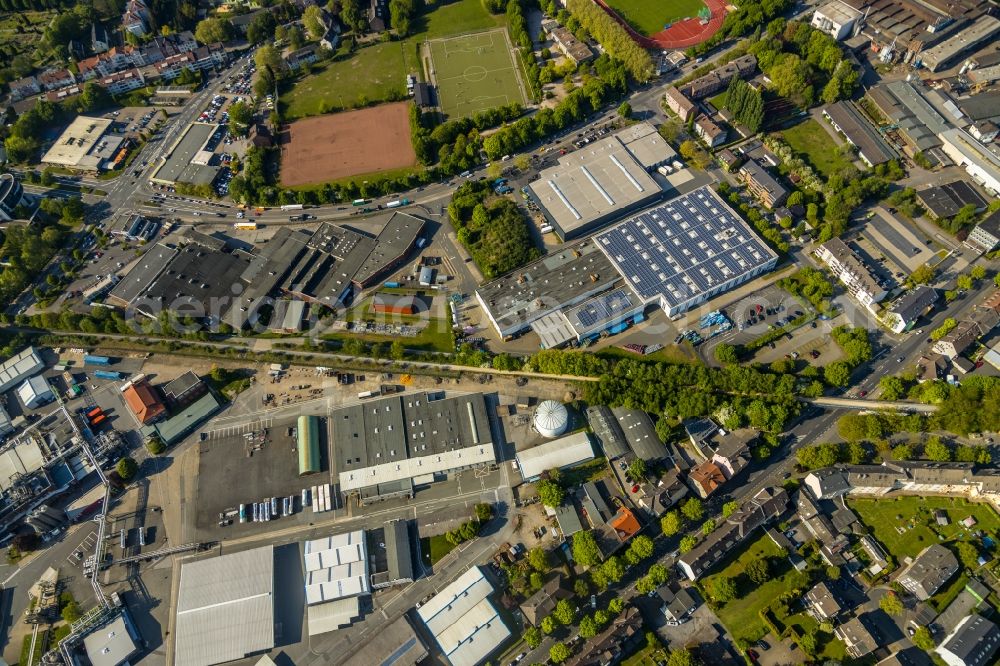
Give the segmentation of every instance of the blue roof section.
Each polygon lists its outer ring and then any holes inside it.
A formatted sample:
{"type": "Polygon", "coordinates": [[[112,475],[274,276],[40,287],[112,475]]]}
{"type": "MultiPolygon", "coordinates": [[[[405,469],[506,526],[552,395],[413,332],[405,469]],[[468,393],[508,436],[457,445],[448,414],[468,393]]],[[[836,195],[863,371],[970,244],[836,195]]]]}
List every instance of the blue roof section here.
{"type": "Polygon", "coordinates": [[[582,304],[566,312],[567,320],[582,334],[599,327],[629,319],[635,314],[635,309],[642,305],[629,288],[618,288],[606,293],[593,297],[582,304]]]}

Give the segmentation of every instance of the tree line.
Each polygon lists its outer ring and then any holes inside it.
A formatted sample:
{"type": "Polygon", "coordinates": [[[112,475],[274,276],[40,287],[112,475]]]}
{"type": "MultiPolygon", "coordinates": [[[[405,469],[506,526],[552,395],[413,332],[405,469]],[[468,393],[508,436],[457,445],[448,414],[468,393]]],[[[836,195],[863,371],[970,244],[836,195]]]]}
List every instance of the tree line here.
{"type": "Polygon", "coordinates": [[[648,51],[637,44],[623,27],[595,3],[590,0],[567,0],[566,9],[573,15],[592,37],[598,41],[607,53],[621,62],[631,77],[639,82],[645,82],[653,76],[653,64],[648,51]]]}
{"type": "Polygon", "coordinates": [[[737,121],[745,126],[753,133],[757,133],[763,124],[764,114],[764,104],[761,92],[739,77],[734,77],[730,83],[726,93],[725,107],[731,111],[737,121]]]}

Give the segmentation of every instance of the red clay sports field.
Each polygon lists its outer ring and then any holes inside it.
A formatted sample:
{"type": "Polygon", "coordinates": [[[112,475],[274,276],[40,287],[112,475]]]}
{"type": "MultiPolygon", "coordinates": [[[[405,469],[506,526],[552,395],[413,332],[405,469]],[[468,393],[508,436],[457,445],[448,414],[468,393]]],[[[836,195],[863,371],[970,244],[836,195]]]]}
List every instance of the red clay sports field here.
{"type": "Polygon", "coordinates": [[[665,29],[649,37],[639,34],[611,8],[602,0],[594,0],[608,13],[627,31],[634,40],[644,47],[654,49],[684,49],[705,42],[721,29],[726,12],[726,3],[722,0],[703,0],[710,13],[710,18],[703,23],[700,18],[691,18],[676,22],[665,29]]]}

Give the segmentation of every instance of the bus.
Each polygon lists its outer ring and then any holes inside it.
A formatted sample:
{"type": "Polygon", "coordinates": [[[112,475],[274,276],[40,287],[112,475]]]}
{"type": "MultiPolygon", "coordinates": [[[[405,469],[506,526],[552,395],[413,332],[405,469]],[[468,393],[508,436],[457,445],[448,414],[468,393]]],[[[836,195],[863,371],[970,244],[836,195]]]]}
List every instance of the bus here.
{"type": "Polygon", "coordinates": [[[352,201],[352,206],[358,207],[359,206],[363,206],[367,204],[369,202],[365,199],[357,199],[352,201]]]}
{"type": "Polygon", "coordinates": [[[233,225],[234,229],[239,230],[257,230],[257,223],[253,222],[238,222],[233,225]]]}

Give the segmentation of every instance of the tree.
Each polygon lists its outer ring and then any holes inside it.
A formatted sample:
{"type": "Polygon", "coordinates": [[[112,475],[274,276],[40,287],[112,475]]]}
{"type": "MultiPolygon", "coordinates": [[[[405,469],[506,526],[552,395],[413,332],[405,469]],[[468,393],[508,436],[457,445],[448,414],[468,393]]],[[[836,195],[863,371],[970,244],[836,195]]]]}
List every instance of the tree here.
{"type": "Polygon", "coordinates": [[[78,620],[82,615],[78,602],[72,598],[64,606],[61,613],[61,616],[64,621],[68,623],[72,623],[78,620]]]}
{"type": "Polygon", "coordinates": [[[739,363],[739,355],[735,346],[727,343],[719,343],[714,348],[713,353],[715,358],[719,363],[728,364],[739,363]]]}
{"type": "Polygon", "coordinates": [[[259,70],[269,70],[274,77],[282,70],[282,62],[280,54],[274,46],[268,44],[257,49],[254,55],[254,62],[259,70]]]}
{"type": "MultiPolygon", "coordinates": [[[[246,35],[249,42],[255,45],[262,44],[273,40],[275,31],[277,24],[275,17],[270,11],[265,11],[255,16],[247,27],[246,35]]],[[[267,47],[273,48],[269,43],[267,47]]],[[[279,70],[275,69],[271,71],[277,72],[279,70]]]]}
{"type": "Polygon", "coordinates": [[[584,578],[577,578],[574,582],[574,594],[580,597],[584,597],[590,594],[590,587],[587,582],[584,578]]]}
{"type": "Polygon", "coordinates": [[[542,638],[542,634],[539,628],[531,626],[528,626],[524,631],[523,636],[526,643],[531,649],[535,649],[541,644],[542,638]]]}
{"type": "Polygon", "coordinates": [[[925,625],[917,627],[911,640],[915,646],[927,652],[932,651],[936,645],[930,630],[925,625]]]}
{"type": "Polygon", "coordinates": [[[557,623],[551,615],[543,618],[540,624],[541,631],[546,635],[550,635],[557,629],[557,623]]]}
{"type": "Polygon", "coordinates": [[[691,535],[686,535],[681,538],[679,545],[679,550],[681,554],[686,553],[692,550],[697,544],[697,540],[695,536],[691,535]]]}
{"type": "Polygon", "coordinates": [[[701,520],[704,514],[704,508],[701,500],[694,498],[689,498],[681,507],[681,512],[689,521],[696,522],[701,520]]]}
{"type": "Polygon", "coordinates": [[[879,607],[888,614],[894,616],[901,615],[904,611],[904,605],[898,595],[893,592],[889,592],[882,596],[879,602],[879,607]]]}
{"type": "Polygon", "coordinates": [[[570,648],[560,641],[551,646],[549,651],[550,659],[554,664],[559,664],[563,662],[571,656],[570,648]]]}
{"type": "Polygon", "coordinates": [[[736,598],[737,592],[737,588],[735,583],[732,578],[721,576],[712,581],[710,587],[710,595],[717,603],[724,604],[736,598]]]}
{"type": "Polygon", "coordinates": [[[910,274],[909,282],[914,285],[929,284],[935,279],[935,269],[925,263],[910,274]]]}
{"type": "Polygon", "coordinates": [[[901,378],[893,375],[886,375],[879,379],[879,385],[881,392],[881,398],[885,400],[893,401],[897,400],[903,396],[905,392],[905,386],[901,378]]]}
{"type": "Polygon", "coordinates": [[[632,116],[632,107],[628,101],[625,101],[618,107],[617,112],[619,116],[626,119],[632,116]]]}
{"type": "Polygon", "coordinates": [[[202,44],[211,44],[230,41],[233,35],[233,27],[231,22],[227,19],[215,18],[210,17],[199,21],[195,29],[195,39],[202,44]]]}
{"type": "Polygon", "coordinates": [[[146,440],[146,447],[150,454],[155,455],[161,455],[166,449],[166,445],[159,434],[154,433],[146,440]]]}
{"type": "Polygon", "coordinates": [[[982,264],[977,264],[972,266],[970,270],[970,275],[973,280],[977,281],[985,278],[986,274],[986,269],[982,264]]]}
{"type": "Polygon", "coordinates": [[[559,623],[563,625],[572,625],[576,618],[576,612],[573,605],[567,599],[560,599],[552,612],[552,617],[559,623]]]}
{"type": "Polygon", "coordinates": [[[639,561],[649,557],[654,553],[655,547],[653,541],[649,536],[643,535],[639,535],[634,537],[629,548],[629,552],[634,552],[639,561]]]}
{"type": "Polygon", "coordinates": [[[957,543],[955,547],[960,561],[965,568],[975,570],[979,565],[978,561],[979,557],[978,549],[971,543],[963,541],[957,543]]]}
{"type": "Polygon", "coordinates": [[[851,368],[845,361],[836,361],[824,367],[823,372],[825,381],[830,385],[836,387],[846,387],[850,380],[851,368]]]}
{"type": "Polygon", "coordinates": [[[710,518],[703,523],[701,527],[701,531],[704,536],[710,535],[716,528],[716,521],[710,518]]]}
{"type": "Polygon", "coordinates": [[[924,454],[929,460],[941,462],[947,462],[952,460],[952,452],[950,447],[938,436],[931,436],[928,440],[924,447],[924,454]]]}
{"type": "Polygon", "coordinates": [[[136,462],[133,458],[126,456],[119,460],[116,465],[116,471],[121,479],[126,482],[130,481],[135,476],[138,471],[138,466],[136,462]]]}
{"type": "Polygon", "coordinates": [[[973,285],[973,281],[970,275],[960,274],[956,279],[956,285],[959,290],[967,290],[971,289],[973,285]]]}
{"type": "Polygon", "coordinates": [[[628,466],[627,473],[629,478],[634,482],[638,483],[644,480],[647,472],[647,467],[644,459],[636,457],[628,466]]]}
{"type": "Polygon", "coordinates": [[[323,20],[321,8],[317,5],[312,5],[307,7],[303,14],[303,23],[310,38],[314,40],[318,40],[324,36],[326,32],[326,26],[323,20]]]}
{"type": "Polygon", "coordinates": [[[601,555],[596,540],[590,531],[582,531],[574,534],[572,538],[572,554],[575,561],[583,566],[592,566],[600,563],[601,555]]]}
{"type": "Polygon", "coordinates": [[[770,580],[769,561],[767,558],[761,557],[750,562],[745,568],[745,572],[749,580],[759,586],[770,580]]]}
{"type": "Polygon", "coordinates": [[[549,479],[544,479],[537,484],[537,492],[542,503],[546,506],[553,508],[561,506],[565,495],[565,491],[560,485],[549,479]]]}
{"type": "Polygon", "coordinates": [[[589,614],[581,619],[579,626],[579,634],[581,638],[586,639],[594,638],[599,631],[597,624],[593,618],[589,614]]]}
{"type": "Polygon", "coordinates": [[[838,432],[843,439],[849,442],[857,442],[865,439],[867,432],[867,420],[866,416],[857,414],[846,414],[837,421],[838,432]]]}
{"type": "Polygon", "coordinates": [[[535,570],[541,573],[544,573],[548,571],[551,565],[548,551],[540,547],[536,547],[529,550],[527,554],[527,560],[529,565],[535,570]]]}
{"type": "Polygon", "coordinates": [[[841,569],[837,566],[831,565],[826,567],[825,572],[828,579],[835,581],[840,579],[841,575],[841,569]]]}
{"type": "Polygon", "coordinates": [[[722,516],[724,519],[729,517],[739,509],[739,503],[735,501],[731,501],[723,504],[722,509],[722,516]]]}
{"type": "Polygon", "coordinates": [[[667,666],[698,666],[699,662],[691,651],[686,648],[679,649],[670,651],[667,661],[667,666]]]}
{"type": "Polygon", "coordinates": [[[405,344],[401,340],[397,339],[390,344],[389,355],[393,360],[400,361],[404,359],[406,354],[405,344]]]}
{"type": "Polygon", "coordinates": [[[242,100],[233,104],[229,108],[229,131],[235,135],[242,135],[252,122],[253,112],[252,108],[242,100]]]}
{"type": "Polygon", "coordinates": [[[603,562],[600,567],[601,573],[605,576],[608,581],[615,583],[621,580],[625,573],[625,567],[620,557],[612,555],[603,562]]]}
{"type": "Polygon", "coordinates": [[[609,601],[608,608],[609,612],[615,615],[619,615],[624,609],[624,602],[620,597],[615,597],[609,601]]]}
{"type": "Polygon", "coordinates": [[[668,537],[677,534],[684,523],[676,510],[666,513],[661,519],[661,529],[663,534],[668,537]]]}

